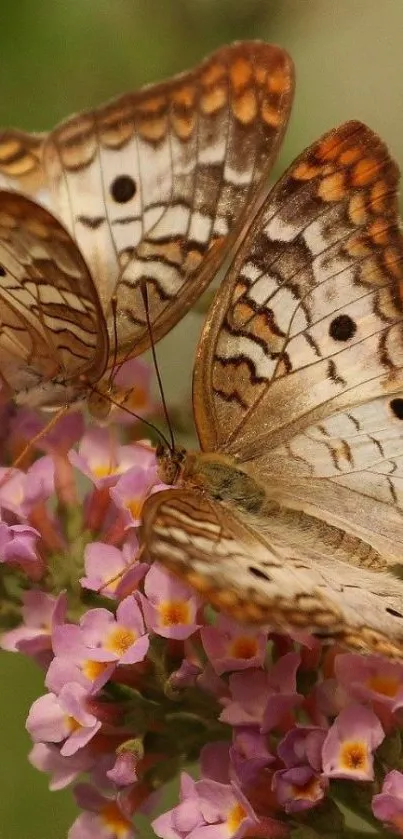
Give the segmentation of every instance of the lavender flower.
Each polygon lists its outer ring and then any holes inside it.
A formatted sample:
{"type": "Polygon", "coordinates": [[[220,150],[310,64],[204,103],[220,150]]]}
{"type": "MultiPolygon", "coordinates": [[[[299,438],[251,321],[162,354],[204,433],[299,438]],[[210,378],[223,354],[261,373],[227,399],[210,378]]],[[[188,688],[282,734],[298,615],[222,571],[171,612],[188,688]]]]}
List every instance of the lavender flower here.
{"type": "MultiPolygon", "coordinates": [[[[164,839],[240,839],[244,837],[315,837],[343,835],[343,817],[338,805],[357,811],[377,832],[391,829],[403,836],[403,752],[400,735],[403,688],[403,665],[377,657],[352,654],[299,632],[290,637],[240,625],[225,616],[215,615],[193,590],[156,565],[151,567],[143,561],[139,525],[142,504],[157,482],[155,456],[149,443],[121,443],[112,429],[85,430],[75,415],[65,420],[63,434],[54,429],[41,443],[46,452],[27,471],[13,470],[0,488],[0,580],[5,606],[2,615],[2,648],[31,656],[44,669],[46,693],[33,703],[26,725],[34,744],[29,759],[38,770],[49,773],[52,791],[75,783],[75,796],[82,812],[69,831],[69,839],[130,839],[136,835],[135,815],[147,812],[157,835],[164,839]],[[169,811],[155,815],[156,792],[175,776],[182,778],[178,800],[169,811]],[[186,764],[199,760],[198,781],[186,774],[186,764]]],[[[38,429],[31,412],[23,412],[13,432],[19,438],[38,429]]]]}

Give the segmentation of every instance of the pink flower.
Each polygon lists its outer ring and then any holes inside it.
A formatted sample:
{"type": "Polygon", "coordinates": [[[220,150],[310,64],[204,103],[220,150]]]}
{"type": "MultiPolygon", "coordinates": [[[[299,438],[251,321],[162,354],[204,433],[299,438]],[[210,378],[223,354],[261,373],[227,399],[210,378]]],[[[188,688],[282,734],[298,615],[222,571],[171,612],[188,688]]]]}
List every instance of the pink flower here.
{"type": "Polygon", "coordinates": [[[234,741],[230,751],[230,757],[232,766],[242,786],[247,787],[254,782],[260,771],[275,761],[275,757],[269,752],[267,742],[267,735],[261,734],[259,730],[252,728],[237,728],[234,733],[234,741]]]}
{"type": "Polygon", "coordinates": [[[89,429],[81,440],[78,453],[72,449],[69,453],[70,462],[93,482],[98,489],[113,486],[117,481],[120,475],[136,464],[142,455],[141,446],[122,446],[118,445],[111,430],[103,428],[94,427],[89,429]]]}
{"type": "Polygon", "coordinates": [[[273,789],[279,803],[284,809],[286,813],[294,813],[309,809],[319,803],[324,797],[328,782],[326,778],[314,772],[312,768],[308,766],[296,766],[291,768],[277,771],[273,777],[273,789]]]}
{"type": "Polygon", "coordinates": [[[138,588],[138,585],[143,578],[149,567],[146,563],[140,563],[136,558],[138,547],[137,539],[134,532],[131,532],[121,550],[113,546],[100,542],[93,542],[86,546],[84,557],[86,576],[80,579],[81,587],[100,593],[104,596],[119,600],[123,598],[138,588]]]}
{"type": "Polygon", "coordinates": [[[133,664],[143,660],[148,650],[149,644],[148,636],[145,632],[144,623],[140,609],[134,597],[130,595],[120,603],[116,612],[116,617],[106,609],[99,608],[88,611],[83,617],[80,623],[82,640],[88,651],[88,656],[92,661],[107,662],[113,662],[121,664],[133,664]]]}
{"type": "Polygon", "coordinates": [[[51,635],[55,627],[63,623],[65,619],[67,604],[66,594],[60,594],[58,598],[37,590],[31,590],[24,593],[22,615],[25,623],[5,634],[1,638],[1,648],[11,651],[19,651],[33,658],[43,667],[48,666],[53,656],[51,635]]]}
{"type": "Polygon", "coordinates": [[[253,667],[263,667],[267,644],[267,633],[246,627],[240,625],[226,617],[220,615],[217,622],[214,626],[201,627],[201,637],[205,651],[211,663],[218,675],[231,670],[243,670],[253,667]]]}
{"type": "Polygon", "coordinates": [[[27,525],[19,524],[10,526],[0,521],[0,564],[15,565],[19,566],[31,579],[38,579],[42,576],[43,570],[43,564],[36,551],[36,542],[40,535],[37,530],[27,525]]]}
{"type": "Polygon", "coordinates": [[[387,660],[378,656],[363,656],[347,653],[342,655],[338,655],[335,660],[335,676],[348,694],[359,700],[371,700],[386,705],[392,713],[403,707],[403,666],[400,662],[387,660]]]}
{"type": "Polygon", "coordinates": [[[181,782],[180,803],[177,807],[154,820],[152,826],[156,834],[164,839],[239,839],[249,832],[258,824],[258,820],[248,801],[234,784],[222,784],[212,780],[202,780],[195,782],[188,776],[183,773],[181,782]]]}
{"type": "Polygon", "coordinates": [[[322,747],[327,735],[327,730],[316,726],[301,726],[297,725],[288,731],[277,747],[277,753],[287,768],[308,765],[318,772],[322,770],[322,747]]]}
{"type": "Polygon", "coordinates": [[[126,527],[136,527],[140,524],[141,512],[144,502],[157,480],[157,471],[154,450],[138,445],[136,447],[137,456],[135,464],[130,468],[117,480],[116,484],[111,490],[110,494],[117,508],[123,512],[126,527]]]}
{"type": "Polygon", "coordinates": [[[84,748],[67,757],[62,755],[58,746],[51,743],[36,742],[29,755],[29,760],[32,765],[40,771],[50,773],[51,777],[49,784],[49,789],[56,791],[64,788],[70,784],[83,772],[88,772],[93,765],[95,758],[89,751],[84,748]]]}
{"type": "Polygon", "coordinates": [[[231,696],[229,700],[223,700],[225,707],[220,716],[221,720],[234,726],[257,725],[263,733],[269,731],[277,725],[287,713],[300,703],[302,698],[296,691],[296,674],[300,661],[299,655],[295,653],[288,653],[283,656],[271,667],[269,672],[257,670],[248,670],[242,673],[235,673],[229,677],[229,684],[231,696]]]}
{"type": "Polygon", "coordinates": [[[323,746],[322,755],[324,773],[330,778],[349,778],[361,781],[373,780],[373,753],[383,740],[385,735],[382,727],[375,713],[365,706],[354,703],[342,710],[329,730],[323,746]]]}
{"type": "Polygon", "coordinates": [[[58,696],[51,692],[37,699],[33,704],[29,713],[26,726],[34,742],[62,743],[60,752],[62,756],[70,756],[87,744],[101,727],[101,722],[86,709],[88,693],[82,685],[75,683],[69,683],[62,688],[58,696]]]}
{"type": "Polygon", "coordinates": [[[47,688],[59,694],[63,687],[70,682],[77,682],[94,695],[109,679],[115,669],[116,665],[114,660],[103,661],[93,656],[93,651],[84,644],[81,627],[73,624],[64,624],[54,628],[52,635],[52,643],[55,656],[49,667],[45,681],[47,688]]]}
{"type": "Polygon", "coordinates": [[[141,601],[147,626],[158,635],[168,638],[183,640],[187,638],[195,632],[200,625],[196,622],[197,610],[200,603],[200,599],[191,588],[166,571],[153,564],[145,577],[144,589],[146,597],[142,596],[141,601]]]}
{"type": "Polygon", "coordinates": [[[131,821],[124,815],[118,804],[116,796],[102,794],[89,784],[78,784],[75,789],[77,804],[84,810],[75,821],[68,834],[68,839],[106,839],[133,839],[135,834],[134,828],[131,821]]]}
{"type": "Polygon", "coordinates": [[[372,802],[372,808],[375,817],[391,828],[397,831],[398,835],[403,835],[403,774],[396,770],[392,770],[386,776],[384,780],[381,793],[374,796],[372,802]]]}

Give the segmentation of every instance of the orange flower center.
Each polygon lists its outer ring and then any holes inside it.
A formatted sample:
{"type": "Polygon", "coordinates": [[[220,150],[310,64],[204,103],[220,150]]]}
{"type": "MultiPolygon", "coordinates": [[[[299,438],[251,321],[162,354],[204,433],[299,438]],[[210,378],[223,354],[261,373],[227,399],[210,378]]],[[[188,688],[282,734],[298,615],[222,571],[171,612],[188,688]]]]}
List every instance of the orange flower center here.
{"type": "Polygon", "coordinates": [[[117,839],[124,839],[132,833],[133,827],[130,821],[125,818],[115,802],[110,801],[101,809],[101,818],[116,838],[117,839]]]}
{"type": "Polygon", "coordinates": [[[389,677],[379,674],[375,674],[368,679],[367,684],[370,689],[378,693],[391,698],[395,697],[402,683],[397,678],[393,677],[389,677]]]}
{"type": "Polygon", "coordinates": [[[244,808],[240,803],[236,803],[231,809],[228,814],[226,822],[230,836],[238,830],[239,826],[247,814],[244,808]]]}
{"type": "Polygon", "coordinates": [[[368,749],[366,744],[361,741],[346,741],[342,746],[340,752],[340,765],[344,768],[355,771],[367,771],[369,762],[368,757],[368,749]]]}
{"type": "Polygon", "coordinates": [[[139,519],[140,517],[144,501],[144,497],[140,498],[133,498],[125,502],[126,507],[131,514],[134,519],[139,519]]]}
{"type": "Polygon", "coordinates": [[[173,601],[165,601],[159,605],[159,611],[162,625],[165,626],[177,625],[190,623],[190,616],[188,604],[184,601],[181,600],[173,601]]]}
{"type": "Polygon", "coordinates": [[[312,777],[306,784],[298,786],[293,784],[292,789],[293,795],[295,799],[301,799],[305,800],[314,801],[317,797],[318,793],[322,787],[318,778],[312,777]]]}
{"type": "Polygon", "coordinates": [[[233,640],[228,651],[232,657],[240,659],[252,659],[257,653],[257,643],[255,639],[247,636],[240,636],[233,640]]]}
{"type": "Polygon", "coordinates": [[[104,662],[100,662],[89,660],[83,663],[81,668],[84,675],[91,681],[95,681],[104,671],[108,665],[104,662]]]}
{"type": "Polygon", "coordinates": [[[138,637],[136,633],[131,629],[123,627],[116,627],[111,632],[105,645],[105,649],[110,650],[120,656],[124,654],[132,645],[138,637]]]}

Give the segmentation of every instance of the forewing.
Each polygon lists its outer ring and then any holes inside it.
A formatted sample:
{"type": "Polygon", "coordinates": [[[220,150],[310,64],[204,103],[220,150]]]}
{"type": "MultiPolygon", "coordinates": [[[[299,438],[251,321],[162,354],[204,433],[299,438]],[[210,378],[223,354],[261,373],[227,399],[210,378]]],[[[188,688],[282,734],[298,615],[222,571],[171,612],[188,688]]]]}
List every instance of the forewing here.
{"type": "Polygon", "coordinates": [[[108,351],[106,327],[96,291],[85,263],[70,235],[50,213],[31,200],[15,192],[0,191],[0,373],[13,391],[31,387],[57,375],[66,382],[81,372],[97,380],[105,368],[108,351]]]}
{"type": "Polygon", "coordinates": [[[242,217],[269,172],[289,115],[293,92],[293,63],[282,49],[257,42],[245,42],[222,48],[195,70],[121,98],[98,110],[77,116],[53,131],[45,145],[44,160],[57,211],[77,240],[94,276],[112,335],[115,329],[109,301],[116,294],[119,356],[140,354],[150,342],[139,285],[141,281],[147,282],[150,317],[154,342],[167,332],[188,309],[214,275],[229,246],[228,235],[238,229],[242,217]]]}
{"type": "Polygon", "coordinates": [[[287,536],[272,543],[267,532],[267,543],[262,541],[239,521],[231,511],[218,502],[212,502],[196,491],[186,488],[156,493],[147,500],[143,510],[143,535],[146,557],[150,561],[158,561],[187,581],[215,606],[243,622],[266,624],[279,631],[286,632],[301,629],[331,637],[352,648],[403,659],[403,584],[388,573],[347,567],[336,559],[318,561],[307,552],[300,555],[297,548],[287,547],[287,536]]]}
{"type": "Polygon", "coordinates": [[[398,171],[382,141],[364,125],[352,121],[327,134],[299,157],[268,197],[245,238],[207,320],[199,348],[194,380],[194,397],[197,427],[203,449],[225,451],[244,462],[253,461],[259,471],[269,450],[287,442],[298,433],[332,415],[389,393],[397,392],[403,388],[402,296],[403,246],[397,215],[398,171]]]}

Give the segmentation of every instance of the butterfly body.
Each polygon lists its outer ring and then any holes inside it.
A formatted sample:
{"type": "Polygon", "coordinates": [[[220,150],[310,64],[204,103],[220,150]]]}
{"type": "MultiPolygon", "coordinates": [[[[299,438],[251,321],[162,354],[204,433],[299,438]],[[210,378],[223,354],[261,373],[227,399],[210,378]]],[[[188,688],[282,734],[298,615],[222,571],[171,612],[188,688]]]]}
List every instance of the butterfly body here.
{"type": "Polygon", "coordinates": [[[298,158],[265,201],[245,235],[210,310],[199,343],[193,377],[193,405],[201,453],[184,457],[172,489],[151,495],[144,506],[143,528],[146,553],[189,581],[217,607],[245,622],[267,623],[283,633],[302,628],[336,640],[352,648],[403,659],[403,335],[403,241],[397,216],[397,169],[381,140],[363,124],[351,121],[324,136],[298,158]]]}

